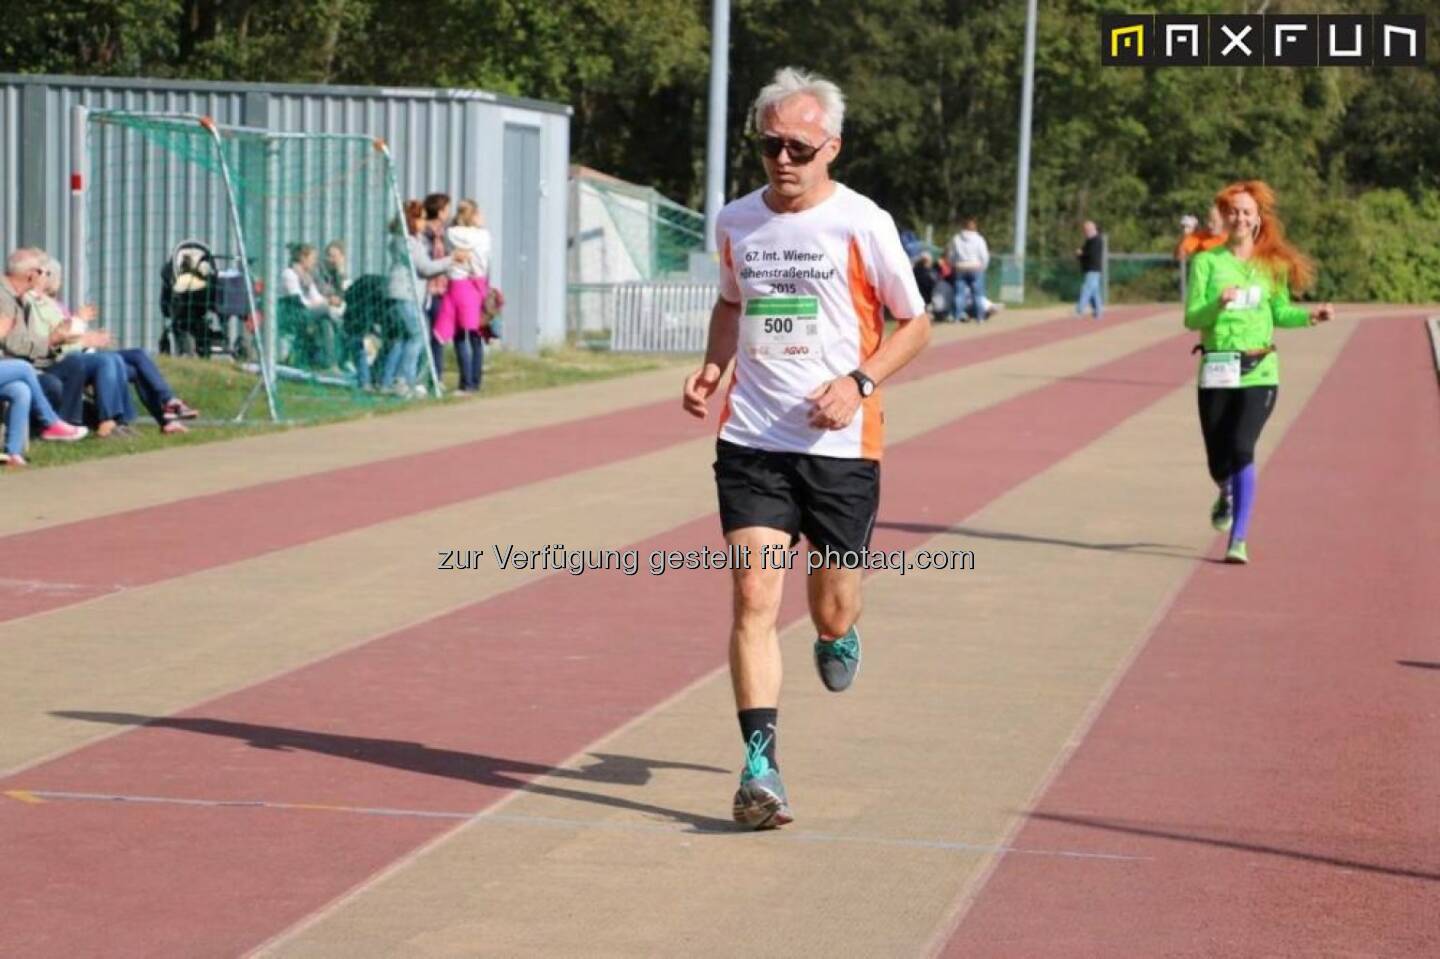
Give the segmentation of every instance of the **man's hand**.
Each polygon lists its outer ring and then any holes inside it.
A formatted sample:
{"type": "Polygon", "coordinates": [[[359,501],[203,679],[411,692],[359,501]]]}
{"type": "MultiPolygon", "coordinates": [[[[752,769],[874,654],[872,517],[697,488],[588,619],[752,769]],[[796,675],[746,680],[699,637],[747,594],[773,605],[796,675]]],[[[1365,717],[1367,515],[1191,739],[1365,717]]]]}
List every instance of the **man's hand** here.
{"type": "Polygon", "coordinates": [[[51,330],[48,340],[51,347],[59,346],[68,342],[76,336],[72,331],[72,322],[67,318],[54,326],[51,330]]]}
{"type": "Polygon", "coordinates": [[[110,332],[103,330],[98,330],[85,333],[80,337],[80,342],[84,347],[102,349],[108,347],[112,342],[110,332]]]}
{"type": "Polygon", "coordinates": [[[1311,325],[1328,321],[1334,318],[1335,313],[1334,308],[1332,303],[1327,302],[1319,304],[1317,308],[1311,313],[1311,325]]]}
{"type": "Polygon", "coordinates": [[[685,379],[682,397],[682,407],[689,414],[703,420],[708,416],[707,400],[715,393],[724,371],[716,364],[708,362],[685,379]]]}
{"type": "Polygon", "coordinates": [[[809,422],[811,426],[819,429],[840,430],[850,425],[861,402],[858,383],[848,375],[843,375],[824,384],[806,397],[813,402],[809,422]]]}

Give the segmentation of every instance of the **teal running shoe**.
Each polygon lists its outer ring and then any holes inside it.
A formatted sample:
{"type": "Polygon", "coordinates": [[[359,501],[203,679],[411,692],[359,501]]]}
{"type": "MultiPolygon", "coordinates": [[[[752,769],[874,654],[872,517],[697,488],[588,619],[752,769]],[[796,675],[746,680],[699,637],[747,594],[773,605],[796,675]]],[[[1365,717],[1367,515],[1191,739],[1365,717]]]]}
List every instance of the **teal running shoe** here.
{"type": "Polygon", "coordinates": [[[1225,557],[1225,562],[1229,564],[1237,564],[1241,565],[1248,564],[1248,555],[1245,541],[1241,540],[1231,542],[1225,557]]]}
{"type": "Polygon", "coordinates": [[[1210,517],[1213,528],[1218,531],[1227,531],[1231,528],[1233,521],[1233,504],[1229,493],[1222,490],[1212,506],[1210,517]]]}
{"type": "Polygon", "coordinates": [[[788,798],[778,772],[770,764],[764,752],[771,740],[758,731],[752,733],[747,748],[746,765],[740,776],[740,784],[733,801],[733,817],[736,822],[757,830],[772,829],[792,822],[794,817],[788,804],[788,798]]]}
{"type": "Polygon", "coordinates": [[[859,671],[861,659],[861,645],[858,630],[853,624],[846,634],[832,641],[815,640],[814,649],[815,664],[821,680],[827,689],[833,692],[843,691],[850,687],[859,671]]]}

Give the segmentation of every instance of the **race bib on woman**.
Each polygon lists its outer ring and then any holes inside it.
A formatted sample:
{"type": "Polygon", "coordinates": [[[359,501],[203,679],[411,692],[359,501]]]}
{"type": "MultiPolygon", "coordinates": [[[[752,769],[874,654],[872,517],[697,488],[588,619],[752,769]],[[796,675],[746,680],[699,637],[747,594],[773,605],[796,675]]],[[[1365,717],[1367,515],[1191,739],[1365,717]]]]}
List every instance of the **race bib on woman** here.
{"type": "Polygon", "coordinates": [[[1240,386],[1241,375],[1240,366],[1240,354],[1236,352],[1204,353],[1200,376],[1200,387],[1205,389],[1222,388],[1235,388],[1240,386]]]}

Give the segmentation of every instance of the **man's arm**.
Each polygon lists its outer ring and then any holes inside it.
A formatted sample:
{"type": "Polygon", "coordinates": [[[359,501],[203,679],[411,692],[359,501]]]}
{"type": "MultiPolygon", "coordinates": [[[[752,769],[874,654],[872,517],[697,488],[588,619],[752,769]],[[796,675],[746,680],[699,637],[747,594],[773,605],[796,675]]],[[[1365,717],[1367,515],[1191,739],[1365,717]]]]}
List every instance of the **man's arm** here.
{"type": "Polygon", "coordinates": [[[708,334],[704,365],[716,365],[723,371],[734,358],[738,347],[740,304],[718,297],[712,312],[708,334]]]}
{"type": "MultiPolygon", "coordinates": [[[[915,317],[898,319],[898,328],[893,335],[885,339],[875,353],[860,365],[859,370],[879,385],[912,360],[928,344],[930,337],[931,319],[928,312],[921,312],[915,317]]],[[[825,383],[809,396],[814,403],[809,421],[811,426],[821,429],[843,429],[851,423],[862,401],[858,385],[850,375],[844,375],[825,383]]]]}
{"type": "Polygon", "coordinates": [[[52,350],[52,345],[48,337],[34,335],[23,317],[7,313],[4,318],[0,318],[0,331],[3,331],[3,340],[0,340],[0,353],[6,356],[20,358],[32,361],[48,358],[52,350]]]}
{"type": "Polygon", "coordinates": [[[729,301],[722,296],[718,298],[712,310],[705,356],[700,368],[687,377],[683,390],[682,405],[686,412],[703,420],[707,415],[707,401],[715,391],[734,358],[738,347],[740,304],[729,301]]]}
{"type": "Polygon", "coordinates": [[[917,317],[898,319],[897,331],[883,341],[877,351],[860,365],[860,370],[878,385],[882,383],[905,366],[929,344],[931,333],[931,318],[928,312],[922,312],[917,317]]]}

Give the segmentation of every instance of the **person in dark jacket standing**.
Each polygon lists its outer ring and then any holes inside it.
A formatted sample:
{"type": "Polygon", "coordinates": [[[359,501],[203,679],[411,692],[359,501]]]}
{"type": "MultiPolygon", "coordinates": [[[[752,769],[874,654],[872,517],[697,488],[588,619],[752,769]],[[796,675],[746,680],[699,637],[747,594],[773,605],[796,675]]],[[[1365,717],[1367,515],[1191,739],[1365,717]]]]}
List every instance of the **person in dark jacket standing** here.
{"type": "Polygon", "coordinates": [[[1088,304],[1095,320],[1099,320],[1103,309],[1102,296],[1103,239],[1094,221],[1086,220],[1083,225],[1085,239],[1082,246],[1075,251],[1083,276],[1082,288],[1074,310],[1077,316],[1083,315],[1088,304]]]}

